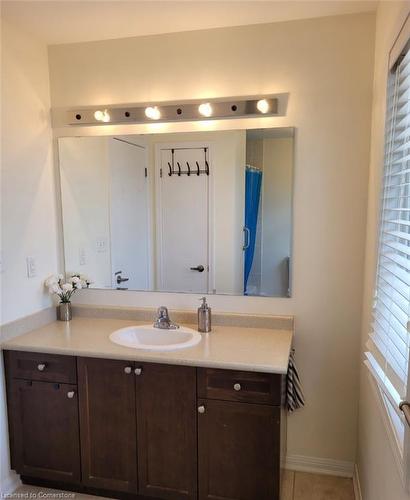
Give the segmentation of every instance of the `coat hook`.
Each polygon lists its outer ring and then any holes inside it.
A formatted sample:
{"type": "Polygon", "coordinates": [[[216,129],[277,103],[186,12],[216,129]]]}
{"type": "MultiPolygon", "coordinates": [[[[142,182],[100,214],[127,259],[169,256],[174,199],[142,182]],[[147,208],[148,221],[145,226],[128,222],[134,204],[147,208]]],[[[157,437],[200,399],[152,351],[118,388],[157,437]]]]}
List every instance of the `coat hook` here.
{"type": "Polygon", "coordinates": [[[178,170],[178,176],[181,176],[181,166],[179,162],[177,162],[178,170]]]}
{"type": "Polygon", "coordinates": [[[206,174],[207,175],[209,176],[209,165],[207,161],[205,159],[206,174]]]}
{"type": "Polygon", "coordinates": [[[169,171],[168,175],[171,176],[172,176],[173,170],[172,172],[172,168],[170,162],[168,162],[169,171]]]}
{"type": "Polygon", "coordinates": [[[198,161],[196,161],[197,171],[197,176],[201,175],[200,174],[200,169],[198,161]]]}
{"type": "Polygon", "coordinates": [[[190,176],[191,172],[189,162],[186,162],[187,166],[187,175],[190,176]]]}

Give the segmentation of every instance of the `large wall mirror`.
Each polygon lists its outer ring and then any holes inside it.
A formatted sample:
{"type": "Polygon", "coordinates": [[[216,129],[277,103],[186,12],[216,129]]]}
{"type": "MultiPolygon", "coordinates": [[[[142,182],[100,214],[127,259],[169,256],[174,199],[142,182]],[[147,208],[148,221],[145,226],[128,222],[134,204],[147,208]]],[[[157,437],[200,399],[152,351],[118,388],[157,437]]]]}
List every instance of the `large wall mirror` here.
{"type": "Polygon", "coordinates": [[[290,128],[262,129],[118,136],[64,137],[58,139],[61,188],[64,247],[66,272],[86,274],[91,280],[94,288],[263,296],[288,297],[291,293],[292,210],[294,129],[290,128]]]}

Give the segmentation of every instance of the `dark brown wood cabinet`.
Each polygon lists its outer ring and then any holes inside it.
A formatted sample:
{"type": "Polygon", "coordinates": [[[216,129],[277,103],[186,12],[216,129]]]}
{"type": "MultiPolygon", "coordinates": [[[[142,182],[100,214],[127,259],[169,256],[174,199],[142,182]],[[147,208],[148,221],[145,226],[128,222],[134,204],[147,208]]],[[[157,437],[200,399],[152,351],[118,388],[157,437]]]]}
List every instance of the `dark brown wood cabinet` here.
{"type": "Polygon", "coordinates": [[[135,384],[134,363],[123,361],[92,358],[78,358],[78,366],[81,448],[82,474],[82,481],[84,485],[101,489],[133,493],[137,492],[137,453],[135,403],[135,384]]]}
{"type": "Polygon", "coordinates": [[[281,400],[283,396],[283,377],[279,375],[159,364],[5,351],[4,355],[6,373],[12,466],[28,482],[121,498],[151,498],[175,500],[280,500],[280,466],[285,447],[284,422],[281,400]]]}
{"type": "Polygon", "coordinates": [[[199,400],[198,435],[199,483],[199,500],[209,500],[236,499],[245,500],[279,500],[279,477],[280,473],[279,458],[280,409],[273,406],[213,400],[199,400]]]}
{"type": "Polygon", "coordinates": [[[188,367],[154,364],[146,364],[141,366],[142,373],[137,378],[137,427],[139,492],[144,495],[167,499],[195,499],[197,494],[197,462],[196,441],[197,437],[196,428],[196,368],[188,367]]]}
{"type": "Polygon", "coordinates": [[[9,414],[12,457],[12,466],[19,474],[68,483],[80,483],[80,462],[77,387],[73,385],[18,379],[9,379],[8,388],[9,414]]]}

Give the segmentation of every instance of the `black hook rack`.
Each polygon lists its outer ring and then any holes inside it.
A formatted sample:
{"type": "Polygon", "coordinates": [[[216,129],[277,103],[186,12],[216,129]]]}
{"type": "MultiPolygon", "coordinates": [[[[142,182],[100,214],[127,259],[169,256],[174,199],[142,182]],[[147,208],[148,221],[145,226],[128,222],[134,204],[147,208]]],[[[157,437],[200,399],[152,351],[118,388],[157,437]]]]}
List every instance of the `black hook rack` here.
{"type": "Polygon", "coordinates": [[[195,172],[198,177],[202,174],[205,174],[209,176],[210,172],[210,168],[207,159],[207,148],[204,149],[205,160],[204,158],[205,168],[201,169],[198,161],[195,162],[196,166],[196,169],[192,169],[188,161],[186,161],[187,170],[182,170],[180,162],[176,161],[176,169],[175,166],[174,156],[175,150],[173,149],[171,150],[172,154],[172,158],[171,162],[168,162],[168,166],[169,170],[168,174],[170,177],[175,174],[179,176],[184,175],[191,176],[191,173],[195,172]]]}

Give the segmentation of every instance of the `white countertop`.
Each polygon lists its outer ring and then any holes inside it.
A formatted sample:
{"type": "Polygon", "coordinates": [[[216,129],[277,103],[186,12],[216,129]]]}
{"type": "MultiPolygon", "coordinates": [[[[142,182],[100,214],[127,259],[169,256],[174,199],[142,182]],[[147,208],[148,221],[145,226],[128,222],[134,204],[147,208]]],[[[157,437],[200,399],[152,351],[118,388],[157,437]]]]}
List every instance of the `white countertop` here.
{"type": "MultiPolygon", "coordinates": [[[[170,352],[156,352],[139,350],[120,346],[111,342],[108,337],[113,331],[128,326],[146,324],[148,322],[119,319],[102,319],[82,317],[75,317],[68,323],[57,321],[2,343],[1,348],[7,350],[26,351],[112,359],[123,359],[132,361],[151,362],[179,365],[242,370],[258,372],[286,374],[293,335],[292,330],[227,326],[214,326],[211,333],[202,335],[202,341],[194,347],[170,352]]],[[[195,326],[187,324],[183,326],[194,328],[195,326]]]]}

